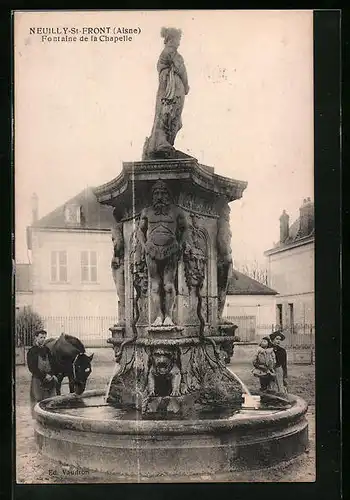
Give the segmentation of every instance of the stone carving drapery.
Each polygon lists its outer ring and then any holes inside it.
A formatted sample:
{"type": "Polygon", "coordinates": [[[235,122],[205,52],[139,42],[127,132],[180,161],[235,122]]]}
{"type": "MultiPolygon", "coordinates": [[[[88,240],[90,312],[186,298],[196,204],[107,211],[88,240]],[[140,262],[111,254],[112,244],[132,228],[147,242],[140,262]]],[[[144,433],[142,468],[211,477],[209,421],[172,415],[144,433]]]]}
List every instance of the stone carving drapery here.
{"type": "Polygon", "coordinates": [[[177,51],[181,37],[181,31],[174,28],[162,28],[161,35],[164,39],[165,46],[159,58],[157,65],[157,69],[159,77],[159,84],[156,99],[156,103],[155,116],[152,131],[150,137],[146,139],[143,154],[143,159],[149,159],[155,157],[168,157],[174,149],[174,143],[176,136],[182,125],[182,121],[181,117],[184,104],[185,98],[189,91],[187,73],[183,58],[177,51]]]}

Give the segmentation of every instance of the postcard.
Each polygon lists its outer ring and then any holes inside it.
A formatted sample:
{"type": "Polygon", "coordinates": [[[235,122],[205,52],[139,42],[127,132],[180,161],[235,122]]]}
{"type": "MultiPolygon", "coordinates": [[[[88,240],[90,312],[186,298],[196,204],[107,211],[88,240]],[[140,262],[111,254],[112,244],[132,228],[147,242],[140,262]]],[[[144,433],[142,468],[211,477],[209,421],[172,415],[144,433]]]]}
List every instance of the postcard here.
{"type": "Polygon", "coordinates": [[[315,482],[315,364],[313,10],[224,10],[102,11],[14,11],[14,129],[16,238],[15,295],[16,321],[15,413],[16,425],[16,480],[17,484],[209,482],[315,482]]]}

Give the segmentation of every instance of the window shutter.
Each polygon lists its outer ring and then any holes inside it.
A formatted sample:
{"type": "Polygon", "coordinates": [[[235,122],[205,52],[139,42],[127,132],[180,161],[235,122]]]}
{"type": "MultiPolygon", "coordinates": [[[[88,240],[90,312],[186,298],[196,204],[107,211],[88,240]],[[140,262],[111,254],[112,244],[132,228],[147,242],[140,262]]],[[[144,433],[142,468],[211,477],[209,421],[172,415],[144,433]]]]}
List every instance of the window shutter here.
{"type": "Polygon", "coordinates": [[[55,282],[56,280],[57,282],[57,253],[56,251],[52,251],[51,254],[51,281],[55,282]]]}

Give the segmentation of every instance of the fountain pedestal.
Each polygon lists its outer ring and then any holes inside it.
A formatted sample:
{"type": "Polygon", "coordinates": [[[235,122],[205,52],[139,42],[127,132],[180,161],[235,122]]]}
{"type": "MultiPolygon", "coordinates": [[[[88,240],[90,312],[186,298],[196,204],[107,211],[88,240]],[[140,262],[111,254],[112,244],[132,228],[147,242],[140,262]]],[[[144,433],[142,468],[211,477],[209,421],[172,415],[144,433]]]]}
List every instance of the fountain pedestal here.
{"type": "Polygon", "coordinates": [[[237,408],[243,404],[242,387],[235,377],[225,366],[223,360],[223,352],[220,347],[225,342],[234,341],[234,337],[208,337],[204,343],[197,338],[186,337],[174,339],[155,339],[143,337],[125,346],[120,354],[121,339],[109,339],[117,353],[118,368],[111,380],[106,401],[113,406],[121,408],[131,406],[145,413],[155,413],[155,404],[152,398],[164,398],[168,401],[164,404],[157,400],[157,406],[164,413],[187,413],[191,410],[198,410],[202,409],[213,410],[223,407],[237,408]],[[169,399],[174,398],[174,403],[169,406],[169,399]],[[183,408],[190,403],[191,408],[183,408]]]}
{"type": "Polygon", "coordinates": [[[242,386],[225,366],[225,353],[233,345],[235,325],[222,324],[221,314],[226,294],[227,281],[232,266],[229,221],[229,202],[241,197],[247,183],[218,176],[211,167],[200,165],[194,157],[182,159],[159,160],[125,163],[119,178],[95,190],[98,202],[114,206],[121,240],[113,243],[119,247],[123,245],[123,268],[121,289],[125,291],[125,325],[113,327],[110,342],[114,347],[116,360],[119,366],[110,383],[107,402],[116,406],[132,405],[146,413],[157,408],[173,408],[175,413],[183,411],[185,405],[218,406],[242,406],[242,386]],[[173,299],[172,307],[166,304],[173,299]],[[168,398],[163,402],[157,399],[168,398]]]}

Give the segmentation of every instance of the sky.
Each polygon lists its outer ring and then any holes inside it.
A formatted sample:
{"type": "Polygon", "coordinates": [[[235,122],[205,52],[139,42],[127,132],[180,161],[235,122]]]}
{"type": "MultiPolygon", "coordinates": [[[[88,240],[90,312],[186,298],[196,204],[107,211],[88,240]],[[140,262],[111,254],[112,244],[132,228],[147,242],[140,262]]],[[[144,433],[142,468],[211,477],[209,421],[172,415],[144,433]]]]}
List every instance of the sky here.
{"type": "Polygon", "coordinates": [[[217,174],[249,182],[242,198],[231,203],[232,250],[236,263],[264,262],[263,253],[279,240],[279,217],[284,209],[289,213],[291,224],[299,215],[299,208],[306,197],[313,199],[313,43],[312,11],[170,11],[124,11],[16,12],[15,19],[15,241],[17,262],[28,262],[25,233],[32,217],[31,196],[37,192],[40,218],[89,186],[97,186],[114,178],[120,173],[123,161],[137,161],[141,159],[143,145],[152,128],[157,82],[156,64],[164,43],[159,33],[162,26],[173,26],[182,29],[183,34],[179,51],[184,58],[190,86],[182,117],[183,127],[176,138],[175,147],[197,158],[200,163],[214,167],[217,174]],[[139,29],[130,42],[98,41],[79,41],[83,28],[106,26],[139,29]],[[43,42],[40,34],[30,34],[30,28],[67,27],[81,30],[76,42],[43,42]]]}

